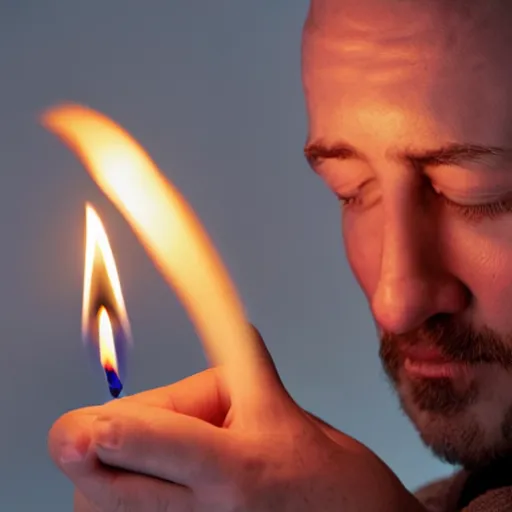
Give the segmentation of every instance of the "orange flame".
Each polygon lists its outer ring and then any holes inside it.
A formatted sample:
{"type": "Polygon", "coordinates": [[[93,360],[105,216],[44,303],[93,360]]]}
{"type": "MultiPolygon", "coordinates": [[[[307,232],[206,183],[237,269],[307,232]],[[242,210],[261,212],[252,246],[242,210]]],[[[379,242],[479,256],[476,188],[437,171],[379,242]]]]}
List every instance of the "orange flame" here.
{"type": "Polygon", "coordinates": [[[106,370],[111,370],[118,374],[119,370],[118,360],[114,338],[114,327],[123,337],[123,341],[131,342],[130,328],[119,277],[115,261],[105,229],[97,213],[91,205],[86,204],[86,240],[82,318],[82,335],[85,342],[93,341],[98,343],[101,366],[106,370]]]}
{"type": "Polygon", "coordinates": [[[109,315],[105,307],[103,305],[99,311],[98,316],[99,330],[99,348],[101,365],[107,370],[112,370],[118,373],[118,369],[117,358],[112,327],[109,315]]]}

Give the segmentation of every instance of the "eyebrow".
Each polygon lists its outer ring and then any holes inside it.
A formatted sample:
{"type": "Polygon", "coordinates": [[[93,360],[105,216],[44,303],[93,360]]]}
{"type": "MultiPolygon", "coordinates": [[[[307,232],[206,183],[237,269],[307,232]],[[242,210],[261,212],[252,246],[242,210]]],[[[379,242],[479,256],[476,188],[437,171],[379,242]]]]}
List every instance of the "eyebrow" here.
{"type": "MultiPolygon", "coordinates": [[[[410,162],[419,166],[439,166],[443,165],[460,166],[466,163],[482,162],[484,158],[489,157],[496,158],[502,161],[512,161],[512,149],[494,146],[471,144],[452,143],[437,149],[417,152],[402,152],[396,155],[399,159],[410,162]]],[[[331,145],[327,145],[321,142],[313,142],[306,145],[304,149],[304,154],[311,167],[314,169],[321,161],[331,159],[341,160],[356,159],[363,160],[366,158],[348,143],[340,142],[331,145]]]]}
{"type": "Polygon", "coordinates": [[[330,145],[325,144],[321,142],[313,142],[307,144],[304,149],[304,155],[308,162],[313,167],[323,160],[334,159],[341,160],[354,159],[363,159],[361,155],[351,146],[344,142],[340,142],[330,145]]]}

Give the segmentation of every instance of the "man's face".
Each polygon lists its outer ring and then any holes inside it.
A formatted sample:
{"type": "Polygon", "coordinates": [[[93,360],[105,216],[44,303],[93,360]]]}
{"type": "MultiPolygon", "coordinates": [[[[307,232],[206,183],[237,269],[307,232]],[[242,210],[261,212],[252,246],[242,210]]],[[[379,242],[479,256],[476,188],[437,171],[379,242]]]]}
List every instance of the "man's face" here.
{"type": "Polygon", "coordinates": [[[341,201],[344,240],[350,264],[369,301],[381,338],[380,352],[384,368],[398,391],[404,410],[411,417],[425,442],[440,456],[469,467],[483,464],[497,454],[512,454],[512,146],[512,70],[508,62],[511,14],[492,0],[470,1],[456,11],[445,7],[459,2],[415,2],[392,0],[313,0],[304,35],[303,76],[310,123],[306,154],[312,166],[341,201]]]}

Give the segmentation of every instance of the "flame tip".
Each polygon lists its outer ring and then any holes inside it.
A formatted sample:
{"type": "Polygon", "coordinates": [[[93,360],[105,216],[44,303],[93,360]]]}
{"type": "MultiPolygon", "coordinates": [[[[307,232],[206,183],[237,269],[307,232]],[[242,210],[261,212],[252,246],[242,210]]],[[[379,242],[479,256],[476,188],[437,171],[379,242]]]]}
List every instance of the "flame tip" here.
{"type": "Polygon", "coordinates": [[[85,208],[86,216],[94,215],[98,216],[96,210],[90,202],[86,202],[85,204],[85,208]]]}
{"type": "Polygon", "coordinates": [[[46,108],[39,114],[39,122],[47,130],[55,133],[60,131],[59,126],[66,120],[65,118],[71,114],[79,114],[92,109],[76,102],[66,100],[46,108]]]}

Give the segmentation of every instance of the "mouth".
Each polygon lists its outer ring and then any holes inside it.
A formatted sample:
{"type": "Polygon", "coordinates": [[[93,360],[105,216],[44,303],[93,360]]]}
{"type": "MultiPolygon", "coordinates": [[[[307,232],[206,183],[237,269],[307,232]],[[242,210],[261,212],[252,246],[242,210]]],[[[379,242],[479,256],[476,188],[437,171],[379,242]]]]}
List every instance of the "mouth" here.
{"type": "Polygon", "coordinates": [[[414,347],[404,351],[404,371],[411,377],[433,379],[455,379],[467,375],[468,371],[468,364],[454,361],[447,357],[439,350],[435,348],[423,347],[414,347]]]}

